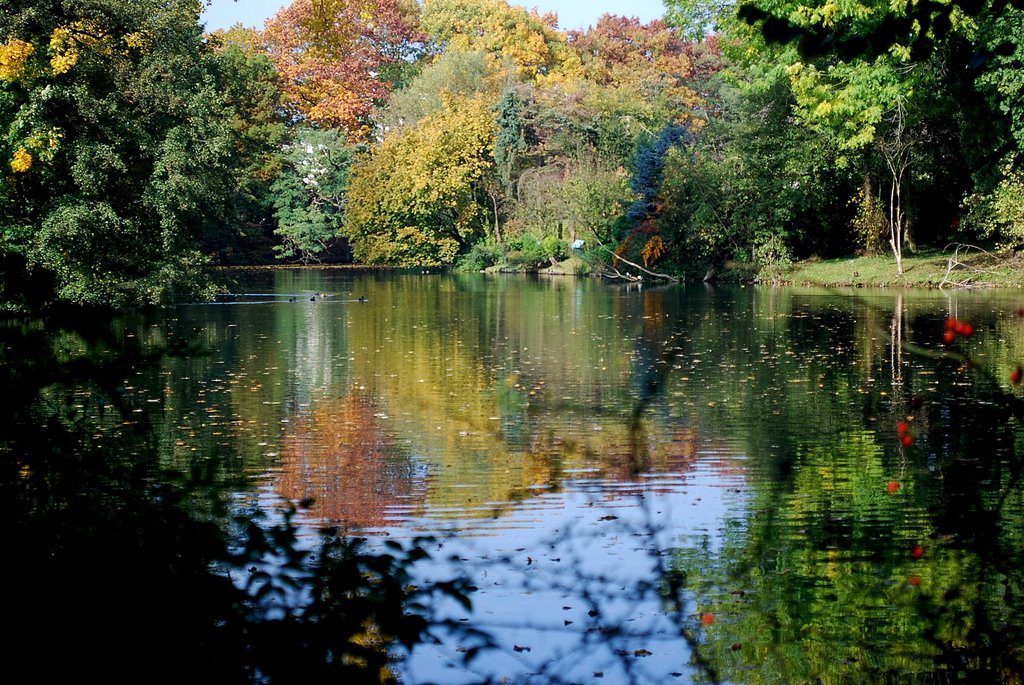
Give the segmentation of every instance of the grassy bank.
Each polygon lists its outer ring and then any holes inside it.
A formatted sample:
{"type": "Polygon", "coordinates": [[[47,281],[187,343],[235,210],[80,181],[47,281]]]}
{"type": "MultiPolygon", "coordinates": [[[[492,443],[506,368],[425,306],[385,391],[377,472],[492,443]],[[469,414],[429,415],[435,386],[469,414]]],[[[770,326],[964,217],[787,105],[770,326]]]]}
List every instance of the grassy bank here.
{"type": "Polygon", "coordinates": [[[951,247],[947,250],[924,249],[904,256],[904,273],[901,277],[896,274],[895,258],[891,255],[857,257],[826,260],[814,259],[795,263],[786,267],[762,270],[757,278],[760,282],[831,286],[864,287],[1024,287],[1024,256],[1013,253],[990,253],[973,248],[969,250],[962,248],[958,251],[951,247]]]}

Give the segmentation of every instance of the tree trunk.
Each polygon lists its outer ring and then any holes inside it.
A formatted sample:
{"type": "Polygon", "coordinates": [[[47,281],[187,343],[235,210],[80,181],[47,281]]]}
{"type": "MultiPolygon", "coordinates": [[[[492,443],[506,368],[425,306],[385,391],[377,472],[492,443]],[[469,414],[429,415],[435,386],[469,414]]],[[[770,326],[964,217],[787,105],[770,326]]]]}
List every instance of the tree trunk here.
{"type": "Polygon", "coordinates": [[[891,123],[892,127],[887,135],[878,141],[879,148],[890,174],[890,188],[888,214],[889,234],[889,243],[896,261],[897,275],[902,277],[904,273],[903,264],[903,249],[907,239],[904,191],[903,183],[910,165],[911,151],[915,141],[906,129],[906,111],[901,101],[893,113],[891,123]]]}

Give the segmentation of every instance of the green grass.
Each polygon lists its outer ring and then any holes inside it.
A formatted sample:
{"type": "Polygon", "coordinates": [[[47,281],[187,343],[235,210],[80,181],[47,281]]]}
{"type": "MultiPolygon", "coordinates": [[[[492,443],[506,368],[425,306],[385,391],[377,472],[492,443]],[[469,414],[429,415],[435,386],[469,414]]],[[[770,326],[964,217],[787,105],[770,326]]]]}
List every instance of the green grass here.
{"type": "Polygon", "coordinates": [[[989,253],[975,248],[955,250],[951,246],[948,250],[924,249],[904,255],[904,275],[897,276],[895,259],[892,255],[855,257],[826,260],[814,259],[795,263],[788,267],[761,271],[757,279],[761,282],[787,283],[801,285],[864,287],[1024,287],[1024,256],[1011,253],[989,253]]]}

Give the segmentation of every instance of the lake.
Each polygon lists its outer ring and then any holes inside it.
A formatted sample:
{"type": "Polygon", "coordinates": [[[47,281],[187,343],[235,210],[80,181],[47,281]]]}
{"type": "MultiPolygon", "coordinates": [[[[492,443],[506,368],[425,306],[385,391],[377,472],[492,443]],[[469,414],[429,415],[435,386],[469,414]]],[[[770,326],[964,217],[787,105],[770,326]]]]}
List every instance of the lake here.
{"type": "Polygon", "coordinates": [[[1024,513],[1022,404],[1012,374],[1024,357],[1021,293],[685,286],[617,286],[590,279],[286,269],[232,273],[237,282],[216,304],[182,305],[126,335],[157,343],[190,340],[206,353],[165,359],[158,375],[127,386],[138,402],[160,409],[159,441],[166,467],[210,474],[232,485],[234,506],[243,511],[313,498],[299,518],[308,527],[335,524],[373,541],[437,535],[423,579],[469,573],[475,587],[472,614],[453,604],[435,610],[493,633],[500,646],[465,666],[456,640],[418,649],[395,667],[405,682],[620,682],[845,683],[880,682],[1019,682],[1024,675],[1024,513]]]}

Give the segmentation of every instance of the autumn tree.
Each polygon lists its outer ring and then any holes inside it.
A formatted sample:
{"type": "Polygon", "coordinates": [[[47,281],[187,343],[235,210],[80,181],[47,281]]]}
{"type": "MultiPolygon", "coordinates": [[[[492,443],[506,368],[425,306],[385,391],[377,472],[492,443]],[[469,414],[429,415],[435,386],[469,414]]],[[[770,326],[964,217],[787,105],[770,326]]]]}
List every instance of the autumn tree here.
{"type": "Polygon", "coordinates": [[[348,208],[342,232],[351,241],[356,259],[362,263],[406,266],[450,264],[475,241],[487,234],[488,218],[487,203],[483,196],[482,182],[493,166],[494,113],[487,99],[478,97],[447,98],[442,109],[426,116],[416,125],[390,137],[354,165],[348,195],[348,208]]]}
{"type": "Polygon", "coordinates": [[[417,5],[409,0],[297,0],[267,21],[263,35],[271,57],[283,80],[286,94],[294,115],[318,124],[342,129],[353,139],[365,138],[370,132],[370,116],[376,104],[380,104],[391,90],[392,83],[386,79],[388,68],[402,64],[416,56],[420,35],[416,29],[417,5]]]}
{"type": "Polygon", "coordinates": [[[391,132],[407,126],[414,126],[427,115],[443,109],[445,96],[471,96],[477,93],[489,93],[495,90],[490,80],[491,72],[486,55],[477,51],[450,51],[438,55],[428,64],[403,88],[392,93],[386,105],[379,113],[378,120],[386,137],[391,132]]]}
{"type": "Polygon", "coordinates": [[[534,81],[540,83],[558,81],[579,73],[579,59],[567,43],[565,34],[557,29],[557,17],[553,14],[542,14],[516,6],[511,6],[504,0],[424,0],[421,25],[437,46],[446,51],[481,51],[488,55],[493,65],[515,79],[534,81]]]}
{"type": "Polygon", "coordinates": [[[673,110],[671,115],[682,119],[691,118],[691,109],[699,100],[690,86],[693,75],[691,46],[682,39],[678,33],[659,20],[644,25],[637,19],[604,14],[590,31],[569,31],[569,42],[580,57],[583,77],[595,84],[625,89],[637,97],[660,102],[673,110]]]}
{"type": "Polygon", "coordinates": [[[509,231],[606,241],[617,223],[620,229],[628,223],[608,218],[608,211],[620,213],[636,199],[627,184],[630,159],[666,126],[686,124],[695,130],[703,124],[698,112],[702,100],[694,89],[701,77],[693,67],[694,47],[683,42],[674,31],[657,21],[644,25],[635,20],[606,16],[588,32],[570,32],[567,40],[580,59],[581,69],[577,77],[506,91],[500,110],[496,157],[506,193],[511,193],[509,231]]]}

